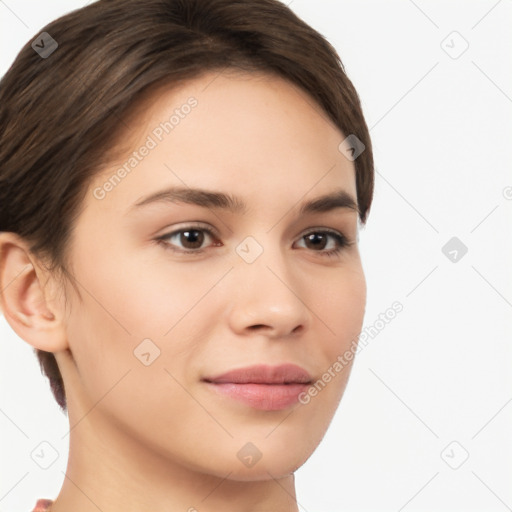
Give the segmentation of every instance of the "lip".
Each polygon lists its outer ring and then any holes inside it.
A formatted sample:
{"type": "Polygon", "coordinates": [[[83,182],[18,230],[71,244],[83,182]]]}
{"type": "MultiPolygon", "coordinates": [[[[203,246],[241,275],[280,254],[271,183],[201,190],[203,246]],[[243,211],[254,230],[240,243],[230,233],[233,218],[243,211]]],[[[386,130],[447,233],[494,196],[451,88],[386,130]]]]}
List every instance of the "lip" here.
{"type": "Polygon", "coordinates": [[[306,384],[312,382],[312,376],[303,368],[294,364],[284,364],[276,366],[265,365],[261,364],[232,370],[216,376],[203,378],[206,382],[221,383],[230,383],[245,384],[249,383],[258,384],[306,384]]]}
{"type": "Polygon", "coordinates": [[[232,370],[219,375],[202,379],[211,389],[223,395],[243,403],[255,409],[271,411],[284,409],[296,403],[300,394],[306,390],[312,382],[312,377],[306,370],[299,366],[292,364],[284,364],[279,366],[259,365],[232,370]]]}

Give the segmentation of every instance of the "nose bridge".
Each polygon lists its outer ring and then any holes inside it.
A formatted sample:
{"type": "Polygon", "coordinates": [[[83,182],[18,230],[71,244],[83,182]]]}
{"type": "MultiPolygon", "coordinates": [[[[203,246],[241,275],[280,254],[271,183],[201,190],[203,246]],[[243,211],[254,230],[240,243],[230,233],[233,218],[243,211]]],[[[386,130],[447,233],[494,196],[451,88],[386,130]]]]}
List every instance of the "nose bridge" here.
{"type": "Polygon", "coordinates": [[[257,326],[270,328],[278,335],[285,335],[293,332],[300,326],[305,327],[309,322],[309,313],[304,300],[297,289],[297,283],[290,269],[290,262],[279,243],[269,234],[260,234],[253,236],[248,236],[236,247],[237,257],[233,277],[237,282],[231,319],[236,330],[241,330],[257,326]]]}

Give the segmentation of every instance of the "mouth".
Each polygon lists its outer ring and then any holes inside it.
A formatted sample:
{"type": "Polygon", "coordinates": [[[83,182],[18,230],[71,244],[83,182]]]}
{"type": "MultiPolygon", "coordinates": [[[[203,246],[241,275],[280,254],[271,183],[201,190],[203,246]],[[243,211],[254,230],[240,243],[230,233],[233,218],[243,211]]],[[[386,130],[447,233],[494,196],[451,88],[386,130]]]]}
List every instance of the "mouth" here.
{"type": "Polygon", "coordinates": [[[235,400],[256,409],[269,411],[286,409],[296,403],[300,394],[305,391],[314,382],[311,376],[305,369],[293,364],[285,364],[277,366],[259,365],[232,370],[217,376],[207,377],[202,379],[212,390],[224,396],[235,400]]]}

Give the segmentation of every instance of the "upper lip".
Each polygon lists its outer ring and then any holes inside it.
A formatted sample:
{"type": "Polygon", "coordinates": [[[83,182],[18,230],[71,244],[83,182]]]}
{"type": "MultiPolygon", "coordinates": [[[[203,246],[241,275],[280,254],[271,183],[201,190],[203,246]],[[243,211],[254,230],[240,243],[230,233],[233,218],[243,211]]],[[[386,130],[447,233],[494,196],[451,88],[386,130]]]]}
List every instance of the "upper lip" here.
{"type": "Polygon", "coordinates": [[[262,365],[257,365],[231,370],[222,374],[211,377],[206,377],[202,379],[207,382],[220,383],[242,383],[269,384],[312,383],[312,376],[303,368],[294,364],[283,364],[278,366],[262,365]]]}

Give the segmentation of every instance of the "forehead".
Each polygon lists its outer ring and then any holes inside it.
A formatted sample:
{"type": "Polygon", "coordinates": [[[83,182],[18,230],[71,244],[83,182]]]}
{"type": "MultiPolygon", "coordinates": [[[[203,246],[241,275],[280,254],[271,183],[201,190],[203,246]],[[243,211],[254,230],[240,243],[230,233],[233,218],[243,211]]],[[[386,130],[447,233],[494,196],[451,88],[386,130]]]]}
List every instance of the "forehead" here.
{"type": "Polygon", "coordinates": [[[98,175],[94,185],[102,184],[123,164],[129,175],[111,195],[128,199],[126,193],[132,190],[132,203],[136,200],[137,192],[162,184],[199,185],[204,188],[223,188],[238,189],[240,194],[265,188],[284,187],[295,196],[304,194],[317,183],[322,192],[336,183],[355,195],[355,166],[337,148],[345,137],[318,104],[301,88],[278,76],[264,73],[243,73],[230,70],[210,72],[188,81],[170,86],[162,85],[146,92],[139,100],[136,106],[123,120],[116,146],[116,158],[98,175]],[[133,152],[148,146],[144,156],[135,162],[133,152]],[[118,193],[122,188],[126,194],[118,193]]]}

